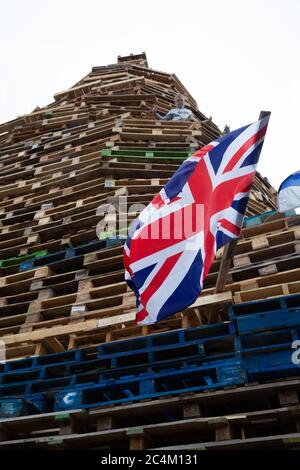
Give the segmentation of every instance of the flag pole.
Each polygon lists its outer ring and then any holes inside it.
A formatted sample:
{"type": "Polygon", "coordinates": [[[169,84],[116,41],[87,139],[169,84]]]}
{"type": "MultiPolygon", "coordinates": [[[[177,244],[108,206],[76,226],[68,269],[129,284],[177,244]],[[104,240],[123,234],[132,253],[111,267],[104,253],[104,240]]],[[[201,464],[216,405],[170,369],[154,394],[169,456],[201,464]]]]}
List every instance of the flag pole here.
{"type": "MultiPolygon", "coordinates": [[[[234,253],[234,251],[238,241],[238,238],[236,238],[225,245],[223,255],[221,261],[214,293],[215,294],[223,292],[225,288],[227,275],[229,270],[234,253]]],[[[218,312],[216,310],[212,310],[209,314],[208,320],[208,324],[216,322],[218,316],[218,312]]],[[[268,116],[272,113],[268,111],[261,111],[259,115],[259,120],[260,120],[268,116]]]]}

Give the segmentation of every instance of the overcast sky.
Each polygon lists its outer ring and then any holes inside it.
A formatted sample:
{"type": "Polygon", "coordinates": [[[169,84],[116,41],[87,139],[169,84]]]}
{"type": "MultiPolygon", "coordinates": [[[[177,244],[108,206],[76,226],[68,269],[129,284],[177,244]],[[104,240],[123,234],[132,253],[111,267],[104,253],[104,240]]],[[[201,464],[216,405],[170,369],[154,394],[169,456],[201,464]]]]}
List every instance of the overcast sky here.
{"type": "Polygon", "coordinates": [[[215,123],[222,129],[228,123],[232,130],[256,120],[261,109],[273,111],[258,170],[277,188],[283,179],[300,168],[300,152],[295,144],[298,136],[300,104],[300,0],[169,0],[115,0],[110,2],[99,0],[9,0],[1,4],[0,31],[0,123],[52,102],[54,93],[70,87],[90,71],[92,66],[116,63],[117,56],[146,51],[150,67],[177,75],[198,102],[199,109],[208,116],[212,115],[215,123]]]}

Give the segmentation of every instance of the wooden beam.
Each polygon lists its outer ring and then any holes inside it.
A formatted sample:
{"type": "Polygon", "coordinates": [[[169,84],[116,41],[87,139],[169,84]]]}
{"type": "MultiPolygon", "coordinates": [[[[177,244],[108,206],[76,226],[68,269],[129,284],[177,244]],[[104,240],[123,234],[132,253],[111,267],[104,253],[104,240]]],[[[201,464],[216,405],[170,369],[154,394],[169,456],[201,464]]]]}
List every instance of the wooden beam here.
{"type": "Polygon", "coordinates": [[[46,338],[44,342],[46,346],[54,352],[64,352],[65,350],[64,346],[60,343],[57,338],[46,338]]]}

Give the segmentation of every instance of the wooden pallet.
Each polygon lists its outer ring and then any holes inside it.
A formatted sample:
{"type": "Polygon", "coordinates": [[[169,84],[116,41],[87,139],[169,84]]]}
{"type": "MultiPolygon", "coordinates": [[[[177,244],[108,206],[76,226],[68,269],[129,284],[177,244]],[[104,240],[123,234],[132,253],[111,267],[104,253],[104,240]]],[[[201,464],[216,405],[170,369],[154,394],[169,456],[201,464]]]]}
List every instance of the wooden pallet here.
{"type": "Polygon", "coordinates": [[[0,448],[5,449],[14,448],[71,448],[75,445],[85,448],[97,445],[110,447],[117,445],[124,449],[166,448],[173,445],[182,448],[191,448],[195,445],[207,448],[257,448],[269,442],[271,446],[278,444],[285,446],[296,445],[295,436],[299,436],[299,379],[295,379],[262,385],[255,385],[181,396],[112,407],[92,409],[87,412],[75,410],[65,413],[53,413],[1,420],[0,448]],[[259,438],[254,438],[253,434],[259,434],[259,438]],[[124,430],[124,423],[128,424],[124,430]],[[272,437],[269,433],[272,428],[272,437]]]}
{"type": "Polygon", "coordinates": [[[76,347],[77,341],[82,347],[93,344],[92,336],[96,334],[96,341],[110,341],[124,337],[138,336],[142,334],[147,334],[152,331],[160,332],[175,328],[179,328],[191,326],[198,326],[202,324],[201,313],[207,318],[211,308],[225,309],[227,304],[231,301],[231,293],[223,293],[218,295],[200,298],[185,311],[152,327],[136,327],[135,322],[135,313],[130,306],[121,304],[115,305],[119,302],[124,302],[122,295],[118,297],[109,297],[100,301],[110,306],[85,312],[84,306],[89,302],[74,304],[73,317],[71,304],[64,307],[55,307],[47,312],[58,312],[61,316],[66,308],[69,315],[55,319],[48,320],[41,318],[42,310],[24,315],[21,319],[24,325],[25,332],[20,332],[20,321],[19,316],[15,321],[18,332],[11,334],[8,328],[1,337],[7,348],[7,358],[21,357],[19,346],[36,345],[36,354],[41,354],[45,352],[42,346],[44,343],[48,352],[59,352],[76,347]],[[27,325],[25,322],[27,317],[27,325]]]}

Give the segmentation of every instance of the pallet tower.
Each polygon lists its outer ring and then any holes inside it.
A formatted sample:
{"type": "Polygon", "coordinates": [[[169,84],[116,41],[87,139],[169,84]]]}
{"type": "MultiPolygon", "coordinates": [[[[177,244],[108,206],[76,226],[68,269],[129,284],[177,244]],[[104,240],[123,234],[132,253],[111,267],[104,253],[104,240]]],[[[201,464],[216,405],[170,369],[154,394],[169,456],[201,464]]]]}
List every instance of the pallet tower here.
{"type": "MultiPolygon", "coordinates": [[[[299,401],[300,376],[297,358],[291,346],[300,333],[300,217],[293,212],[282,214],[276,213],[276,190],[258,172],[250,197],[243,232],[236,247],[223,292],[214,293],[222,255],[220,251],[206,280],[201,296],[190,308],[150,327],[135,326],[135,298],[125,284],[122,259],[124,223],[124,211],[117,212],[117,223],[114,232],[96,231],[104,217],[98,207],[118,206],[121,197],[126,195],[129,206],[128,223],[137,216],[139,204],[147,204],[166,182],[183,160],[196,150],[222,134],[213,122],[207,123],[196,102],[176,76],[151,69],[144,54],[119,57],[116,64],[92,68],[90,73],[68,90],[55,94],[53,103],[0,126],[0,338],[5,345],[7,361],[0,365],[0,449],[18,448],[93,448],[97,449],[224,448],[297,447],[300,438],[299,401]],[[170,108],[177,93],[183,93],[198,122],[166,122],[154,120],[151,109],[155,104],[163,114],[170,108]]],[[[109,228],[111,220],[107,214],[104,222],[109,228]]]]}

